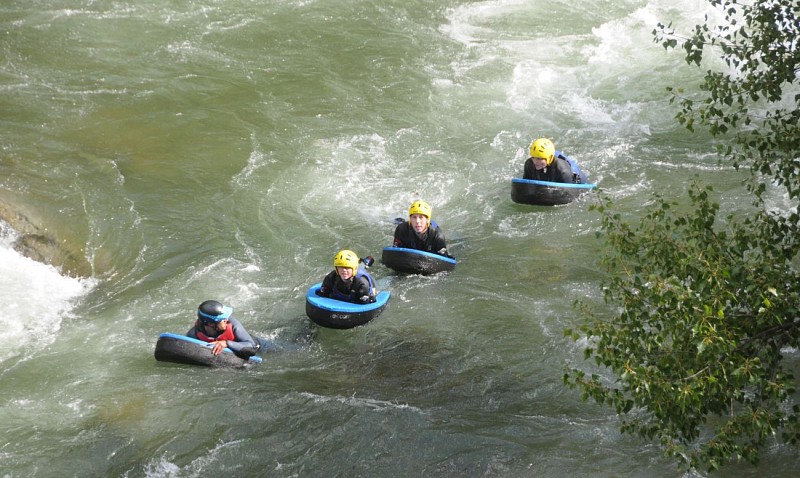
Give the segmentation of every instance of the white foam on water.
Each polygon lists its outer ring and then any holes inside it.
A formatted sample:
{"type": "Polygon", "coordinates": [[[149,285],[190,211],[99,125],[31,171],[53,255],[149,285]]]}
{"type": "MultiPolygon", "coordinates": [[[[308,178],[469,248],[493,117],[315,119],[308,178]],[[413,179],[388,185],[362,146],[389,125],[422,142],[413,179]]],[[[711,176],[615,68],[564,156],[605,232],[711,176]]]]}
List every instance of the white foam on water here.
{"type": "Polygon", "coordinates": [[[53,267],[30,259],[15,251],[12,246],[16,234],[0,222],[0,300],[3,305],[4,326],[0,328],[0,343],[5,344],[0,353],[0,363],[17,355],[30,355],[30,350],[41,348],[53,342],[61,327],[62,318],[71,310],[71,302],[91,289],[93,281],[86,279],[77,279],[62,275],[53,267]]]}

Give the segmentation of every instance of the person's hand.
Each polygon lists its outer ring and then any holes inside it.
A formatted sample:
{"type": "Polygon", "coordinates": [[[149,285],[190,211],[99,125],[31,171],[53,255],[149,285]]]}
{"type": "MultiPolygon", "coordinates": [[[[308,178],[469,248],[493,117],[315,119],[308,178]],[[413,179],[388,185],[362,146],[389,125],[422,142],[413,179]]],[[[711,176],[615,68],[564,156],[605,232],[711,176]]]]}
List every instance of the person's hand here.
{"type": "Polygon", "coordinates": [[[212,354],[214,355],[218,355],[222,353],[223,349],[227,347],[227,341],[223,340],[221,341],[217,341],[213,342],[212,354]]]}

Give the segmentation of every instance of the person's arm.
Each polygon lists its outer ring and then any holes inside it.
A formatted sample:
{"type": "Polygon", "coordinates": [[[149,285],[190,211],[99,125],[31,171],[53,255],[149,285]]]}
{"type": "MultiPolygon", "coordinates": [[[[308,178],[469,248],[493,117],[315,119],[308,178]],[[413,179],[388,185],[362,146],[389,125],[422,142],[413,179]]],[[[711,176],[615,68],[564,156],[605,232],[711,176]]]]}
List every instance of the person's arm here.
{"type": "Polygon", "coordinates": [[[365,277],[359,277],[355,279],[354,289],[351,295],[352,300],[356,303],[365,304],[370,303],[375,299],[371,296],[371,292],[369,280],[365,277]]]}
{"type": "Polygon", "coordinates": [[[189,337],[197,339],[198,338],[196,334],[196,325],[190,328],[186,335],[189,337]]]}
{"type": "Polygon", "coordinates": [[[533,161],[529,158],[525,161],[524,166],[523,175],[523,179],[527,179],[530,180],[534,178],[534,173],[535,167],[534,169],[533,161]]]}
{"type": "Polygon", "coordinates": [[[557,181],[563,183],[573,183],[574,179],[571,166],[567,160],[561,158],[557,158],[557,181]]]}
{"type": "Polygon", "coordinates": [[[336,270],[326,275],[322,282],[320,289],[316,291],[316,296],[326,297],[330,297],[333,287],[333,275],[336,274],[336,270]]]}
{"type": "Polygon", "coordinates": [[[432,242],[432,249],[436,254],[447,256],[447,249],[446,242],[443,231],[437,226],[437,228],[432,230],[433,235],[432,242]]]}
{"type": "Polygon", "coordinates": [[[241,323],[237,320],[233,318],[229,318],[229,326],[232,326],[235,338],[234,341],[228,341],[226,346],[234,352],[240,352],[243,348],[248,347],[255,348],[257,344],[241,323]]]}
{"type": "Polygon", "coordinates": [[[405,247],[403,240],[404,232],[407,227],[407,222],[403,222],[397,226],[395,230],[394,235],[393,243],[394,247],[405,247]]]}

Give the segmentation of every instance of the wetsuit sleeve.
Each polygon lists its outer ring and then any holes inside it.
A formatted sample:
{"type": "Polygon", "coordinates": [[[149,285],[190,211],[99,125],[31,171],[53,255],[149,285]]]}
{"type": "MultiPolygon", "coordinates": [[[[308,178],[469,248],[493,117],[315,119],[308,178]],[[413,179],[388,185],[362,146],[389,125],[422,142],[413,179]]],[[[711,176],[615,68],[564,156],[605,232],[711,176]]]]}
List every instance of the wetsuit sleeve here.
{"type": "Polygon", "coordinates": [[[446,242],[443,231],[438,227],[433,230],[434,236],[432,242],[432,252],[442,255],[447,255],[447,249],[446,242]]]}
{"type": "Polygon", "coordinates": [[[316,293],[316,295],[324,297],[330,297],[332,291],[334,286],[333,282],[335,271],[334,271],[325,276],[322,282],[320,289],[316,293]]]}
{"type": "Polygon", "coordinates": [[[555,164],[557,173],[555,179],[557,182],[566,183],[573,183],[574,181],[572,170],[571,166],[567,160],[558,157],[555,164]]]}
{"type": "Polygon", "coordinates": [[[227,347],[236,353],[247,347],[256,347],[256,343],[240,322],[233,318],[229,318],[229,325],[233,327],[234,337],[235,335],[235,341],[227,341],[227,347]]]}
{"type": "Polygon", "coordinates": [[[197,339],[198,338],[196,334],[196,326],[192,326],[189,330],[186,335],[189,337],[197,339]]]}
{"type": "Polygon", "coordinates": [[[408,224],[407,222],[403,222],[396,227],[394,234],[394,238],[393,243],[394,247],[401,247],[410,248],[410,246],[404,243],[404,237],[407,236],[407,232],[408,224]]]}
{"type": "Polygon", "coordinates": [[[370,284],[368,279],[364,277],[358,277],[355,281],[352,293],[351,298],[354,303],[359,303],[363,304],[370,303],[374,301],[374,297],[371,296],[371,291],[370,284]]]}
{"type": "Polygon", "coordinates": [[[527,179],[531,180],[534,179],[534,170],[535,170],[532,159],[528,158],[525,162],[524,164],[523,175],[523,179],[527,179]]]}

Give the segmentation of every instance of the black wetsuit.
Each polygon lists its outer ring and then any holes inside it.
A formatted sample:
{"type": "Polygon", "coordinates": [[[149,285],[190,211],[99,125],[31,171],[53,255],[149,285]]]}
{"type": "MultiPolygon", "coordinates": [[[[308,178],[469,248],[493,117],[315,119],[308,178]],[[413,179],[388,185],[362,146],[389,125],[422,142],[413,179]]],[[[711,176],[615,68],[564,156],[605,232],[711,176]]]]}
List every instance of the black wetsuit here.
{"type": "Polygon", "coordinates": [[[326,275],[319,290],[315,293],[319,296],[360,304],[375,302],[375,290],[367,272],[359,268],[358,272],[354,277],[347,281],[342,280],[335,270],[326,275]]]}
{"type": "Polygon", "coordinates": [[[528,158],[524,164],[524,170],[523,179],[537,180],[544,181],[566,183],[572,183],[576,182],[570,163],[565,159],[557,155],[551,164],[540,170],[536,170],[533,163],[533,158],[528,158]]]}
{"type": "Polygon", "coordinates": [[[408,221],[398,224],[394,234],[394,246],[425,251],[447,256],[447,248],[444,235],[439,226],[432,222],[426,233],[422,237],[418,235],[408,221]]]}

